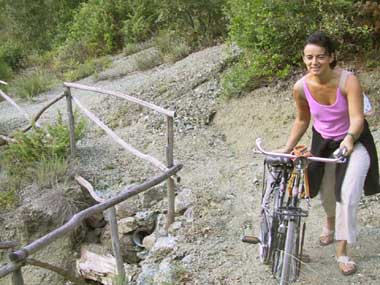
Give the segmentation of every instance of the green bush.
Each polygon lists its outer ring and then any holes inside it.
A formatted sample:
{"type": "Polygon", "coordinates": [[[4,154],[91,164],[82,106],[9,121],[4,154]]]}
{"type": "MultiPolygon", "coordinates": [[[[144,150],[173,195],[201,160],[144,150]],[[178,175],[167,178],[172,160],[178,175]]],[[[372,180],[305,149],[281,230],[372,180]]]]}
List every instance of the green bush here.
{"type": "Polygon", "coordinates": [[[227,0],[211,0],[207,1],[201,0],[192,0],[194,1],[180,0],[175,1],[169,0],[160,0],[160,16],[159,18],[162,29],[174,30],[177,34],[181,35],[192,48],[196,48],[213,44],[225,38],[227,34],[227,18],[224,13],[224,7],[227,0]]]}
{"type": "Polygon", "coordinates": [[[25,50],[23,48],[20,44],[14,42],[8,41],[4,43],[1,43],[0,48],[0,62],[4,62],[5,63],[14,70],[16,70],[22,67],[23,66],[23,62],[26,56],[25,50]]]}
{"type": "Polygon", "coordinates": [[[161,31],[158,35],[154,40],[155,45],[159,50],[161,56],[165,62],[174,62],[188,55],[191,51],[191,49],[187,42],[184,38],[180,36],[174,31],[168,31],[161,31]]]}
{"type": "Polygon", "coordinates": [[[31,99],[37,95],[48,90],[53,87],[56,82],[56,78],[50,73],[46,70],[39,69],[35,69],[30,72],[27,72],[16,76],[10,85],[10,91],[12,95],[22,98],[27,99],[31,99]]]}
{"type": "MultiPolygon", "coordinates": [[[[6,81],[10,79],[12,76],[13,75],[12,68],[9,66],[4,62],[0,60],[0,80],[6,81]]],[[[0,88],[2,89],[4,86],[1,85],[0,88]]]]}
{"type": "MultiPolygon", "coordinates": [[[[224,80],[226,86],[241,86],[245,88],[250,85],[242,83],[252,81],[247,79],[237,79],[238,75],[231,75],[239,70],[239,66],[248,66],[249,71],[241,71],[244,75],[243,78],[247,77],[249,72],[256,80],[261,79],[270,80],[276,76],[286,77],[291,69],[302,65],[301,56],[304,42],[307,36],[316,30],[323,30],[334,37],[340,45],[339,50],[341,54],[351,53],[354,45],[357,52],[362,52],[371,42],[370,30],[365,26],[357,25],[354,0],[326,1],[303,1],[299,0],[291,1],[282,1],[278,0],[268,1],[244,0],[228,0],[226,12],[230,20],[230,41],[234,42],[244,50],[245,55],[240,59],[246,62],[241,64],[228,74],[224,80]],[[235,81],[228,84],[229,80],[235,81]]],[[[236,94],[241,92],[232,92],[236,94]]]]}
{"type": "MultiPolygon", "coordinates": [[[[6,178],[14,181],[18,181],[20,185],[25,181],[35,181],[42,185],[41,181],[49,175],[47,172],[52,169],[52,176],[62,175],[67,166],[64,160],[68,157],[70,146],[69,131],[68,124],[64,122],[60,113],[58,114],[56,123],[48,125],[42,128],[34,128],[30,131],[26,133],[21,132],[17,132],[14,136],[16,143],[10,143],[0,155],[0,160],[3,174],[5,174],[6,178]]],[[[85,121],[82,119],[77,120],[77,116],[75,113],[76,122],[75,135],[76,139],[80,139],[83,135],[85,125],[85,121]]],[[[7,189],[13,191],[16,189],[7,189]]]]}
{"type": "Polygon", "coordinates": [[[95,56],[113,52],[123,46],[123,39],[122,32],[123,20],[126,18],[128,7],[124,1],[120,0],[104,1],[106,0],[90,0],[81,4],[80,8],[74,16],[73,22],[69,28],[69,32],[67,40],[64,47],[69,50],[73,48],[85,49],[87,54],[91,56],[95,56]],[[80,42],[81,44],[76,47],[75,42],[80,42]]]}
{"type": "Polygon", "coordinates": [[[160,0],[128,0],[126,4],[129,8],[128,15],[127,19],[124,22],[123,30],[124,40],[126,44],[131,43],[136,43],[140,42],[145,41],[151,37],[155,33],[157,26],[158,20],[160,16],[160,8],[159,10],[160,0]]]}

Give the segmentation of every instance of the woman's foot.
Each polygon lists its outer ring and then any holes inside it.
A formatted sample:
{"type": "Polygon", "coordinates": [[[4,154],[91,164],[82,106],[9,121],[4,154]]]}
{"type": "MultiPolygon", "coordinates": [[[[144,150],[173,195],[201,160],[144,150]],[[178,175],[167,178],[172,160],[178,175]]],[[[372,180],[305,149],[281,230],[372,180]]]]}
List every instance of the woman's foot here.
{"type": "Polygon", "coordinates": [[[324,226],[322,230],[322,233],[319,238],[319,242],[321,246],[326,246],[334,242],[334,230],[330,230],[326,227],[324,226]]]}
{"type": "Polygon", "coordinates": [[[346,276],[354,274],[357,270],[357,266],[355,262],[351,260],[350,259],[348,256],[340,256],[336,258],[336,259],[338,263],[339,269],[342,274],[346,276]]]}

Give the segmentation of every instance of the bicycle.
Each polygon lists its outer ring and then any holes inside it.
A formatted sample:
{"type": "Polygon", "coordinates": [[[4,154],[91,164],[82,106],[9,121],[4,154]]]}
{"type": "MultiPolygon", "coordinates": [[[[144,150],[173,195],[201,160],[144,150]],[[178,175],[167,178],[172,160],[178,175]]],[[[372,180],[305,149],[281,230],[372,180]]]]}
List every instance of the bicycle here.
{"type": "Polygon", "coordinates": [[[317,161],[327,163],[343,163],[347,160],[341,152],[335,154],[336,158],[326,158],[307,156],[302,151],[299,155],[270,152],[264,150],[261,145],[261,138],[256,139],[256,153],[265,154],[264,164],[263,187],[261,201],[261,216],[259,237],[251,237],[247,236],[243,237],[243,242],[254,243],[259,243],[260,247],[259,255],[261,263],[272,264],[272,273],[275,278],[280,280],[280,284],[287,284],[290,282],[295,282],[299,277],[301,266],[301,259],[303,255],[303,248],[306,226],[305,222],[301,222],[302,218],[307,217],[311,206],[310,201],[310,197],[307,186],[308,182],[305,174],[305,170],[311,161],[317,161]],[[307,203],[306,209],[299,203],[304,199],[307,203]]]}

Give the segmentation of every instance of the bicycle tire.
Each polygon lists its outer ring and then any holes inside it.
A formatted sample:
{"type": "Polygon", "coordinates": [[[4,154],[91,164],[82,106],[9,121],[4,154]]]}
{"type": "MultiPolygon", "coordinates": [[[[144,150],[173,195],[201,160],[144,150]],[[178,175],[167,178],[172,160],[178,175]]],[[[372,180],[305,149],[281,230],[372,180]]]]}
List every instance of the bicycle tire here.
{"type": "Polygon", "coordinates": [[[274,210],[280,206],[281,206],[282,202],[280,197],[279,188],[277,185],[272,187],[268,188],[264,191],[262,196],[261,203],[266,203],[269,205],[271,205],[267,213],[263,208],[261,214],[259,237],[260,241],[259,249],[259,253],[260,261],[265,264],[269,264],[272,260],[273,253],[274,249],[273,244],[274,238],[276,234],[278,225],[278,215],[274,210]]]}
{"type": "Polygon", "coordinates": [[[280,280],[280,284],[287,284],[291,282],[294,282],[298,279],[300,271],[300,233],[301,217],[294,217],[287,221],[286,234],[283,235],[284,239],[284,243],[278,258],[275,277],[276,277],[280,280]]]}

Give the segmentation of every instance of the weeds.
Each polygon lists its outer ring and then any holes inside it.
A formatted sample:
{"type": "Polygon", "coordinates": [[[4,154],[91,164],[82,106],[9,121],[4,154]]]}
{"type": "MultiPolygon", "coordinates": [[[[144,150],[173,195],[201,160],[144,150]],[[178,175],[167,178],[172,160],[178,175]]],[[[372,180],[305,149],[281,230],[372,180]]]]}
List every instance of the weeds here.
{"type": "Polygon", "coordinates": [[[190,47],[185,40],[185,39],[180,37],[173,32],[169,31],[164,31],[159,34],[155,39],[155,45],[159,50],[161,56],[165,62],[174,62],[188,55],[191,51],[190,47]]]}
{"type": "Polygon", "coordinates": [[[46,71],[39,69],[35,69],[35,70],[16,76],[12,82],[10,90],[12,94],[18,97],[26,99],[31,99],[37,95],[43,92],[48,90],[53,87],[56,82],[56,78],[50,73],[46,71]]]}
{"type": "MultiPolygon", "coordinates": [[[[52,124],[40,129],[34,128],[30,131],[26,133],[19,132],[15,134],[16,143],[9,144],[6,148],[0,155],[1,171],[2,177],[0,187],[0,204],[7,207],[16,201],[17,193],[24,184],[29,183],[36,183],[40,188],[52,186],[59,182],[64,176],[69,168],[67,158],[70,146],[69,131],[67,123],[63,121],[61,114],[58,114],[56,123],[52,124]]],[[[76,119],[75,139],[82,137],[85,125],[84,119],[76,119]]]]}

